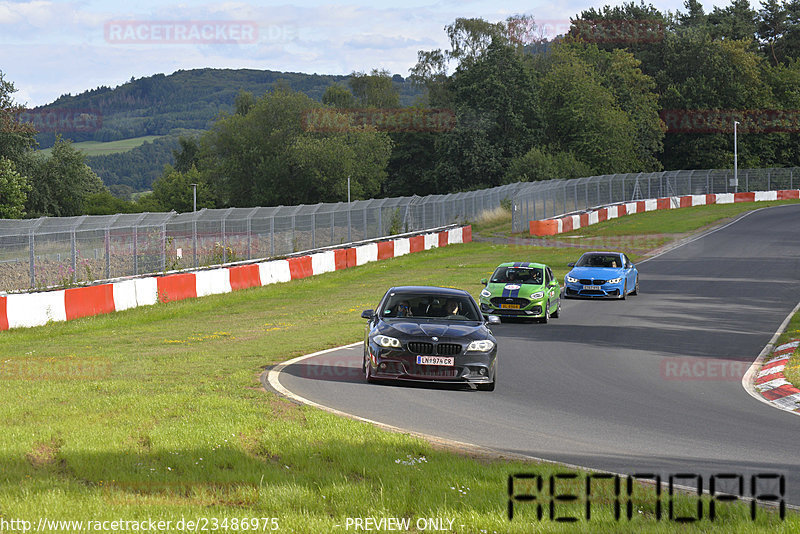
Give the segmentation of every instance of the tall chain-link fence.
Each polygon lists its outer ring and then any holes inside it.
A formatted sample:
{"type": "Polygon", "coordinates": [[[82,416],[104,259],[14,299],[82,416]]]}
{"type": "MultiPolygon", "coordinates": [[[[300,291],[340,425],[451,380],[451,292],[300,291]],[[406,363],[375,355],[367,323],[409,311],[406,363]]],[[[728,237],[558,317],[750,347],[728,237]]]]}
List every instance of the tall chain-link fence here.
{"type": "Polygon", "coordinates": [[[643,173],[616,174],[565,180],[555,180],[520,184],[513,197],[512,226],[514,232],[528,231],[529,222],[585,210],[604,205],[643,199],[690,195],[792,189],[800,187],[800,168],[766,168],[762,169],[740,169],[736,174],[733,169],[685,170],[643,173]]]}
{"type": "Polygon", "coordinates": [[[735,185],[732,170],[706,170],[621,174],[566,180],[513,184],[482,190],[444,195],[418,196],[311,205],[220,209],[205,209],[191,213],[150,213],[15,220],[0,220],[0,292],[71,285],[78,283],[272,257],[457,223],[476,221],[483,212],[505,205],[512,208],[513,231],[526,231],[530,220],[541,219],[606,204],[636,199],[693,194],[762,190],[791,189],[799,185],[798,168],[741,170],[735,185]]]}
{"type": "Polygon", "coordinates": [[[33,288],[62,287],[85,282],[198,267],[239,261],[282,256],[294,253],[474,220],[483,212],[498,207],[504,199],[511,199],[519,183],[485,190],[443,195],[405,197],[310,205],[219,209],[206,209],[189,213],[149,213],[14,220],[0,220],[0,292],[33,288]]]}

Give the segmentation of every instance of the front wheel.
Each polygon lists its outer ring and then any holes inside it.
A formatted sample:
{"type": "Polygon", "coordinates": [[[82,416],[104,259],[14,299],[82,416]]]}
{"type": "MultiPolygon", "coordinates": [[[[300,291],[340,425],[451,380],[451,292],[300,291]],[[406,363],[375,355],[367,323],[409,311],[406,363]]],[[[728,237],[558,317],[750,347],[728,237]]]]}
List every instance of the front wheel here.
{"type": "Polygon", "coordinates": [[[635,287],[634,289],[631,293],[631,295],[638,295],[639,293],[639,279],[637,274],[635,287]]]}
{"type": "Polygon", "coordinates": [[[560,317],[561,309],[561,299],[558,300],[558,305],[556,311],[550,316],[553,318],[558,318],[560,317]]]}
{"type": "Polygon", "coordinates": [[[624,286],[620,296],[620,300],[625,300],[627,295],[627,281],[624,286]]]}
{"type": "Polygon", "coordinates": [[[550,314],[549,307],[550,309],[550,302],[548,301],[545,306],[544,309],[544,313],[543,317],[539,319],[539,322],[545,324],[549,322],[550,314]]]}

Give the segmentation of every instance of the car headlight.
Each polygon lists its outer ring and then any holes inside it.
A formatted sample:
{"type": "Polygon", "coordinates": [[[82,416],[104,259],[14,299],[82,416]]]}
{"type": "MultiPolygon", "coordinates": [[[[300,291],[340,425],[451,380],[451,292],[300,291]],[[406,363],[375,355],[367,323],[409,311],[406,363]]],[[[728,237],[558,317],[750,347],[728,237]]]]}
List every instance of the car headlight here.
{"type": "Polygon", "coordinates": [[[616,284],[621,282],[622,278],[620,277],[613,279],[607,281],[606,283],[611,284],[616,284]]]}
{"type": "Polygon", "coordinates": [[[486,298],[487,298],[491,297],[491,293],[488,289],[484,289],[480,292],[480,296],[486,298]]]}
{"type": "Polygon", "coordinates": [[[566,276],[566,282],[571,283],[577,283],[579,280],[570,276],[566,276]]]}
{"type": "Polygon", "coordinates": [[[490,352],[494,347],[494,343],[490,340],[476,340],[471,342],[466,351],[490,352]]]}
{"type": "Polygon", "coordinates": [[[372,338],[377,344],[383,347],[396,348],[400,348],[401,344],[399,340],[395,338],[383,335],[377,335],[372,338]]]}
{"type": "Polygon", "coordinates": [[[534,300],[543,298],[544,294],[544,293],[540,291],[540,292],[533,293],[530,297],[531,300],[534,300]]]}

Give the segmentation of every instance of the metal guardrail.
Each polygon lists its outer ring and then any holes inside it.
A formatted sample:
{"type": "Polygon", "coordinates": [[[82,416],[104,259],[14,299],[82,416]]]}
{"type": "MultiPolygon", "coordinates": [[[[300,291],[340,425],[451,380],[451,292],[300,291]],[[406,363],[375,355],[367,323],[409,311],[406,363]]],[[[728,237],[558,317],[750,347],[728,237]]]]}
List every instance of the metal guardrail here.
{"type": "Polygon", "coordinates": [[[297,252],[477,220],[481,213],[495,209],[508,202],[512,209],[512,227],[515,232],[527,231],[528,222],[623,201],[678,195],[760,190],[791,189],[800,185],[798,168],[772,169],[739,170],[738,184],[733,183],[733,170],[705,170],[618,174],[566,180],[510,184],[489,189],[443,195],[417,196],[310,205],[219,209],[205,209],[192,213],[148,213],[13,220],[0,220],[0,292],[70,285],[78,283],[285,255],[297,252]]]}

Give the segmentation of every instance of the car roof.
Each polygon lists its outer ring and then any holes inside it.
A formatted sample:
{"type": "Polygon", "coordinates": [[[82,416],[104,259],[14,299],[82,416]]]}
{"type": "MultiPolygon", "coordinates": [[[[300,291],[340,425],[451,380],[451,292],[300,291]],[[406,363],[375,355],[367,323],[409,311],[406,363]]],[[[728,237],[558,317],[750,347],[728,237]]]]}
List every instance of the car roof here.
{"type": "Polygon", "coordinates": [[[416,294],[420,293],[455,296],[459,296],[470,295],[467,291],[460,289],[435,286],[400,286],[396,287],[393,287],[387,292],[416,294]]]}
{"type": "Polygon", "coordinates": [[[621,255],[622,253],[618,251],[587,251],[582,254],[582,255],[601,254],[608,254],[621,255]]]}
{"type": "Polygon", "coordinates": [[[529,267],[544,268],[547,266],[544,264],[532,262],[506,262],[501,264],[497,267],[520,267],[525,268],[529,267]]]}

